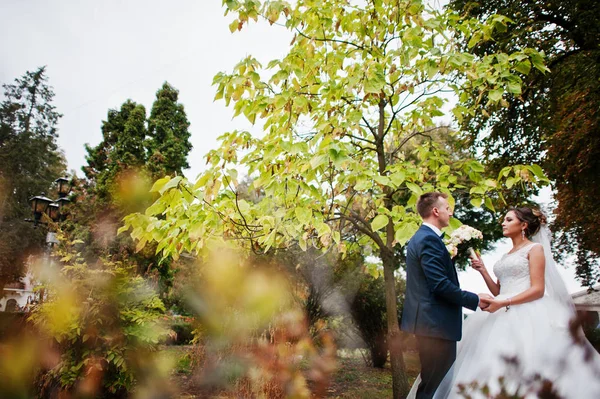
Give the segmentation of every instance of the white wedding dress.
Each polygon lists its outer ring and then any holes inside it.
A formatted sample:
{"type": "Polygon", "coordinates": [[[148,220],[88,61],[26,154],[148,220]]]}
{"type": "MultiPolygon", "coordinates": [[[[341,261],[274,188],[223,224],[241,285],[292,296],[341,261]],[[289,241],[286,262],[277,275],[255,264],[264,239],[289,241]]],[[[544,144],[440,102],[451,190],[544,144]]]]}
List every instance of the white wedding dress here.
{"type": "MultiPolygon", "coordinates": [[[[546,277],[546,292],[543,298],[530,302],[511,306],[509,310],[501,309],[493,314],[479,310],[468,316],[463,325],[463,338],[458,344],[456,360],[436,392],[434,399],[459,398],[489,398],[481,390],[485,385],[491,394],[496,394],[504,388],[508,394],[518,393],[523,397],[530,398],[538,397],[537,393],[542,387],[545,380],[550,381],[554,390],[563,398],[600,399],[600,356],[584,338],[577,345],[569,329],[569,322],[575,314],[562,280],[558,277],[565,293],[558,295],[552,285],[548,286],[548,271],[546,277]]],[[[498,298],[507,298],[517,295],[530,287],[528,252],[537,244],[533,243],[502,257],[494,267],[494,273],[498,278],[501,288],[498,298]]],[[[548,267],[555,268],[548,246],[544,246],[548,267]],[[548,265],[548,258],[553,263],[548,265]]],[[[415,397],[419,378],[408,397],[415,397]]]]}

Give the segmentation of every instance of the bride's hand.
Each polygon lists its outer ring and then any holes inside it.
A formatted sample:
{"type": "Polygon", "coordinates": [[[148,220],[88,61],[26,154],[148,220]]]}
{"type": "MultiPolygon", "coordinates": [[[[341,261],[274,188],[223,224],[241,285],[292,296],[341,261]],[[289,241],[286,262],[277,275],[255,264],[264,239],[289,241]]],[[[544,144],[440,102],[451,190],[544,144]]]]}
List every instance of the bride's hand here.
{"type": "Polygon", "coordinates": [[[484,310],[488,312],[493,313],[502,308],[506,306],[505,301],[495,299],[491,301],[490,300],[489,304],[484,310]]]}
{"type": "Polygon", "coordinates": [[[479,256],[476,258],[470,258],[471,262],[471,266],[476,270],[481,273],[483,273],[486,269],[486,268],[481,258],[479,256]]]}

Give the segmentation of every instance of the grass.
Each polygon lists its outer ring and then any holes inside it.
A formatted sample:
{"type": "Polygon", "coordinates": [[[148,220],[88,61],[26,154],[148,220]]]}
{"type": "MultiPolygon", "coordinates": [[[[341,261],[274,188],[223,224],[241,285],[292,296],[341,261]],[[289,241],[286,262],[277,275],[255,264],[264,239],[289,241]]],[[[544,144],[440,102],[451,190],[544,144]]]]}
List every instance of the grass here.
{"type": "MultiPolygon", "coordinates": [[[[338,370],[335,375],[327,397],[332,398],[362,399],[373,398],[385,398],[392,397],[392,382],[391,371],[388,363],[383,370],[367,366],[359,352],[356,351],[348,356],[342,352],[338,362],[338,370]]],[[[409,385],[413,383],[419,371],[419,367],[418,355],[414,352],[407,352],[404,356],[405,363],[409,379],[409,385]]]]}
{"type": "Polygon", "coordinates": [[[385,369],[378,369],[366,366],[361,356],[357,357],[340,358],[338,364],[338,369],[334,377],[327,397],[334,398],[350,398],[354,399],[365,398],[386,398],[392,396],[392,380],[390,370],[387,364],[385,369]]]}
{"type": "MultiPolygon", "coordinates": [[[[382,370],[367,366],[359,351],[338,351],[338,367],[332,378],[326,397],[331,399],[340,398],[351,399],[384,398],[392,397],[392,383],[391,372],[388,363],[382,370]]],[[[214,396],[195,388],[193,382],[193,372],[191,351],[190,347],[170,347],[166,350],[172,351],[177,358],[176,367],[173,374],[173,382],[181,391],[181,397],[187,399],[211,397],[228,398],[227,393],[222,392],[214,396]]],[[[407,352],[404,356],[407,372],[409,376],[409,383],[412,385],[419,371],[419,364],[417,352],[407,352]]]]}

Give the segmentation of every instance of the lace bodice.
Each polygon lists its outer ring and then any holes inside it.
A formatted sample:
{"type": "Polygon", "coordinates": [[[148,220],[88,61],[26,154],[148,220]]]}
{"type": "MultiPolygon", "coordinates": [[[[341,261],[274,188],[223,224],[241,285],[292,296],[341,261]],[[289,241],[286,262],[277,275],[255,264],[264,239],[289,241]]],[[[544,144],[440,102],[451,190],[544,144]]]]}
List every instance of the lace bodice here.
{"type": "Polygon", "coordinates": [[[530,279],[528,255],[529,252],[537,243],[532,243],[523,247],[512,253],[507,253],[494,265],[493,270],[499,281],[500,285],[500,294],[503,295],[520,293],[530,287],[530,279]]]}

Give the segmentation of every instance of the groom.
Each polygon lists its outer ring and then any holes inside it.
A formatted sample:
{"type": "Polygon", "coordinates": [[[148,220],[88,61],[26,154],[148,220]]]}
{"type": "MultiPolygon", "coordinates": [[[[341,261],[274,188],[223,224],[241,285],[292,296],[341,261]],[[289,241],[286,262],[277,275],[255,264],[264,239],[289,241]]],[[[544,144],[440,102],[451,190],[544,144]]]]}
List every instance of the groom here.
{"type": "Polygon", "coordinates": [[[423,220],[423,224],[410,240],[407,246],[406,292],[401,325],[402,330],[416,335],[417,343],[421,365],[421,382],[417,391],[417,399],[432,398],[441,381],[456,359],[456,346],[462,335],[462,306],[474,311],[481,302],[482,309],[488,305],[489,299],[486,294],[477,295],[460,289],[457,274],[452,260],[443,242],[441,229],[448,226],[452,213],[445,193],[430,192],[421,195],[417,203],[417,211],[423,220]]]}

